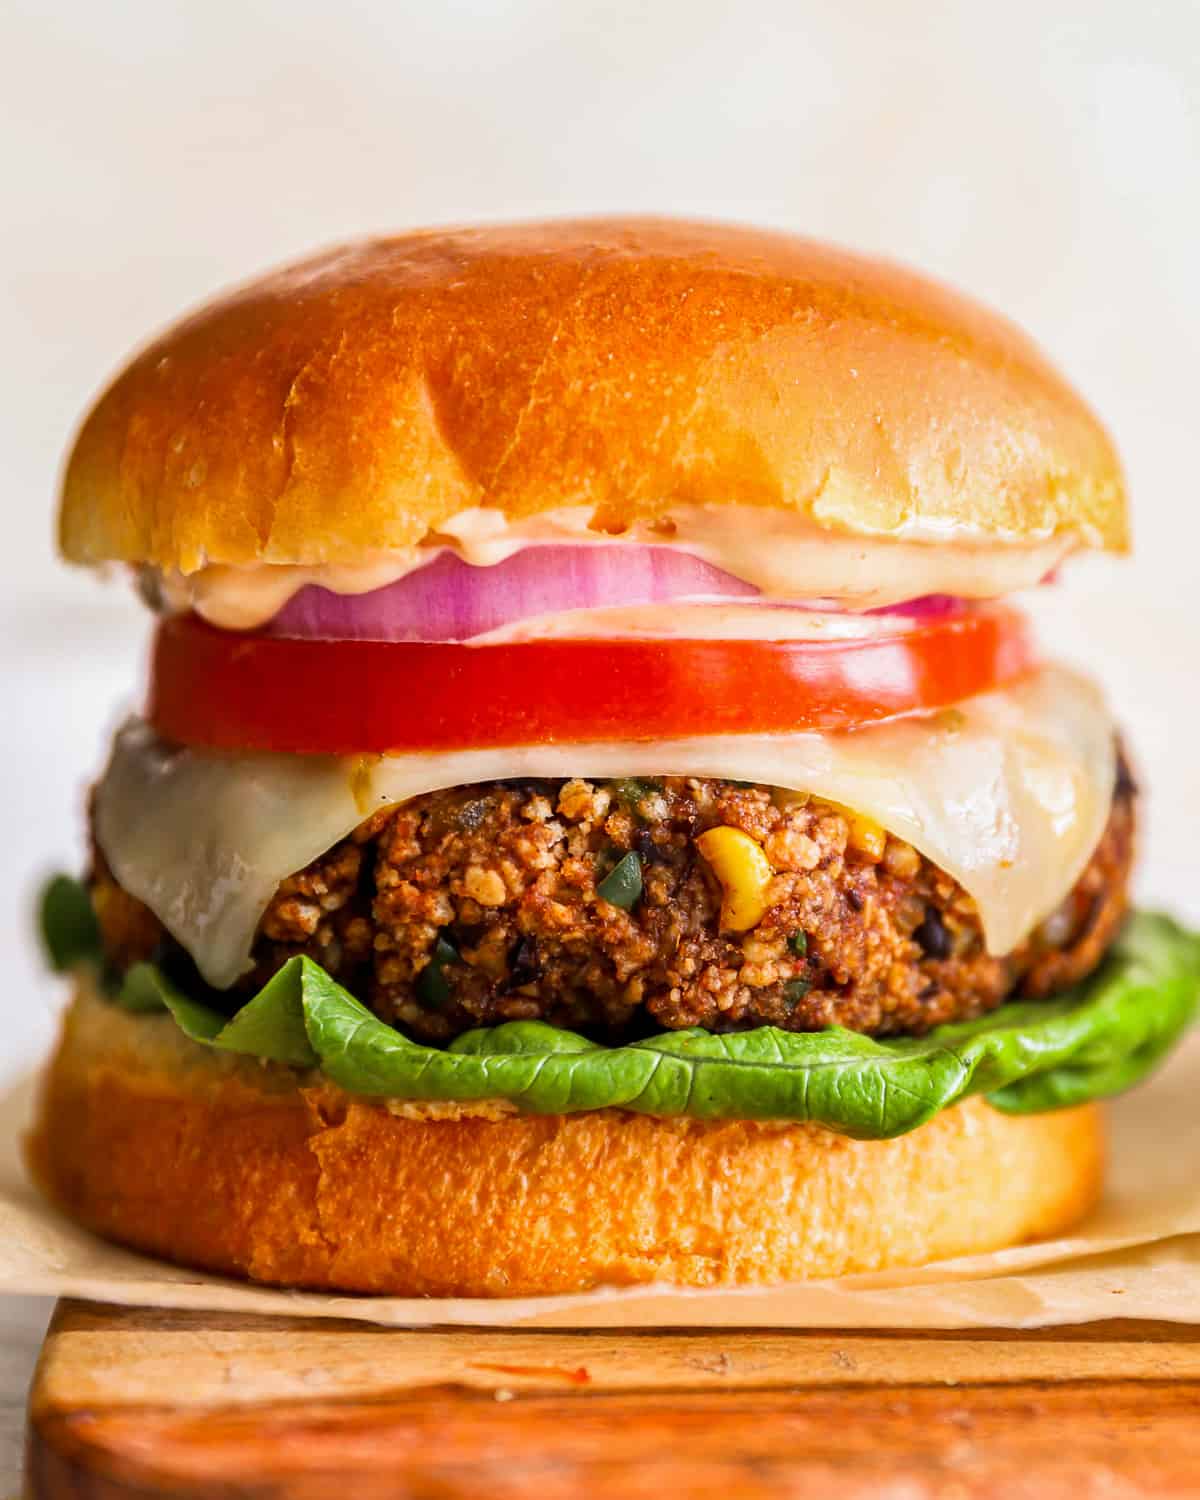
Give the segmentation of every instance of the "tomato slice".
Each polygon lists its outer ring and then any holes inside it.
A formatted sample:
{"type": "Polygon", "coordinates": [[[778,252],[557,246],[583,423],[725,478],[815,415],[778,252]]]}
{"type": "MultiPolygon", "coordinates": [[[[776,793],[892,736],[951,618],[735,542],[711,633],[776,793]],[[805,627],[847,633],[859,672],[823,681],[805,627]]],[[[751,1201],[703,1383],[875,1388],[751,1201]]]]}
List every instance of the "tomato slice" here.
{"type": "Polygon", "coordinates": [[[477,646],[289,639],[221,631],[190,615],[166,619],[157,630],[147,716],[169,741],[214,748],[340,754],[473,748],[544,742],[649,739],[728,733],[842,729],[917,710],[941,707],[1011,680],[1034,666],[1033,647],[1022,616],[1012,609],[992,605],[881,638],[795,642],[695,640],[557,640],[477,646]]]}

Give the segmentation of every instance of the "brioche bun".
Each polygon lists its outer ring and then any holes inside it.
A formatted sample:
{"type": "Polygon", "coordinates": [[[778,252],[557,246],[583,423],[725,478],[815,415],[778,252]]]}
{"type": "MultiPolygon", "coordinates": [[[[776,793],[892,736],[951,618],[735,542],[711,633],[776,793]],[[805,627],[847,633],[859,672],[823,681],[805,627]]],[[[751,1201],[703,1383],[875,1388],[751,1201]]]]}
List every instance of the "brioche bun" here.
{"type": "Polygon", "coordinates": [[[970,539],[987,545],[1070,533],[1085,544],[1123,550],[1128,542],[1124,487],[1116,453],[1095,417],[1021,331],[970,300],[906,270],[788,234],[686,221],[627,219],[545,223],[412,233],[337,249],[223,295],[167,333],[125,368],[88,416],[68,461],[62,490],[61,548],[76,563],[120,560],[191,572],[206,564],[356,564],[422,540],[458,511],[486,505],[517,519],[567,505],[591,507],[593,527],[612,534],[687,502],[775,507],[842,534],[970,539]]]}
{"type": "Polygon", "coordinates": [[[1001,1247],[1062,1230],[1083,1216],[1099,1195],[1102,1167],[1101,1119],[1094,1105],[1029,1117],[1006,1116],[973,1098],[896,1141],[857,1142],[808,1125],[658,1119],[612,1110],[565,1116],[528,1116],[505,1106],[388,1106],[348,1095],[324,1081],[205,1049],[186,1040],[167,1017],[131,1017],[97,998],[82,984],[47,1075],[29,1159],[42,1186],[70,1215],[105,1237],[184,1264],[281,1285],[408,1296],[510,1296],[577,1292],[599,1285],[662,1281],[691,1286],[767,1283],[902,1266],[1001,1247]]]}

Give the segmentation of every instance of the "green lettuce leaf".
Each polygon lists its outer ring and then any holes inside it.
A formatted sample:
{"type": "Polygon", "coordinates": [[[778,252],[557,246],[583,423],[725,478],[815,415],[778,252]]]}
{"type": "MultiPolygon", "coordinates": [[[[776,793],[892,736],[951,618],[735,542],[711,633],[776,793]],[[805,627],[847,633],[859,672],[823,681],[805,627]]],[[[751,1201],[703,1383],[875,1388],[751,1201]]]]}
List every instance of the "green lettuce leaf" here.
{"type": "Polygon", "coordinates": [[[55,972],[66,972],[82,962],[99,962],[102,956],[100,931],[88,891],[78,881],[62,874],[52,877],[41,891],[38,904],[39,929],[48,963],[55,972]]]}
{"type": "Polygon", "coordinates": [[[316,1067],[347,1091],[370,1096],[415,1100],[507,1100],[530,1112],[555,1114],[614,1106],[652,1115],[813,1121],[855,1138],[903,1135],[965,1096],[983,1094],[1007,1113],[1039,1113],[1124,1091],[1147,1075],[1191,1023],[1200,1001],[1200,939],[1163,915],[1139,913],[1131,917],[1106,960],[1089,979],[1054,1000],[1010,1003],[977,1020],[944,1026],[924,1037],[877,1040],[836,1027],[815,1033],[790,1033],[768,1027],[722,1036],[699,1030],[666,1032],[630,1045],[609,1047],[539,1021],[508,1023],[463,1034],[442,1050],[411,1041],[379,1019],[310,959],[294,958],[231,1019],[181,994],[153,965],[137,965],[127,976],[117,1001],[132,1010],[168,1010],[186,1035],[204,1045],[301,1067],[316,1067]]]}
{"type": "MultiPolygon", "coordinates": [[[[307,1068],[319,1065],[320,1059],[308,1041],[302,994],[306,960],[292,959],[231,1019],[214,1009],[185,996],[151,963],[139,963],[131,968],[116,999],[123,1008],[139,1012],[168,1011],[182,1031],[193,1041],[262,1059],[307,1068]]],[[[310,966],[328,979],[318,965],[310,966]]]]}

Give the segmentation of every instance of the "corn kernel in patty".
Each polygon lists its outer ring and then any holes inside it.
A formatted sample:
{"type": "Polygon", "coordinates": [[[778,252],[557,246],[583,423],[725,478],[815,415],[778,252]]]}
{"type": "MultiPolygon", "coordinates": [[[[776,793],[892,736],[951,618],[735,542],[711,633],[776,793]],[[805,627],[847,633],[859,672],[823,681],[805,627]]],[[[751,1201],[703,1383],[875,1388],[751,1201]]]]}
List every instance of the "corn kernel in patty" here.
{"type": "Polygon", "coordinates": [[[719,925],[722,932],[747,932],[760,922],[768,907],[768,891],[774,871],[762,848],[745,831],[721,825],[697,837],[696,844],[724,891],[719,925]]]}

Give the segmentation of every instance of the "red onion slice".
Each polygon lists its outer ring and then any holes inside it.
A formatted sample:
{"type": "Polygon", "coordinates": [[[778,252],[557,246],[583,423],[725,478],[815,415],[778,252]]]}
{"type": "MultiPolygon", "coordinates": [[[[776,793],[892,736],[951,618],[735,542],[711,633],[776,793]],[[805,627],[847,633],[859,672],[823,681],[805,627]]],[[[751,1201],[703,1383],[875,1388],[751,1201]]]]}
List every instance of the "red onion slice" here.
{"type": "Polygon", "coordinates": [[[271,622],[270,634],[313,639],[353,639],[402,642],[464,641],[528,617],[596,607],[755,597],[757,588],[687,553],[664,547],[591,545],[548,545],[523,549],[499,564],[472,567],[448,551],[392,584],[358,595],[341,595],[312,584],[300,589],[271,622]]]}
{"type": "MultiPolygon", "coordinates": [[[[496,565],[474,567],[447,551],[393,583],[361,594],[340,594],[314,584],[299,589],[268,626],[269,634],[298,638],[419,642],[464,642],[530,618],[617,606],[740,601],[823,612],[843,612],[846,607],[829,601],[765,599],[754,586],[686,552],[663,547],[632,545],[562,545],[529,546],[496,565]]],[[[965,607],[962,600],[950,595],[932,595],[868,612],[922,621],[942,618],[965,607]]]]}
{"type": "Polygon", "coordinates": [[[868,611],[873,615],[894,615],[926,621],[945,618],[964,612],[967,602],[959,596],[944,594],[930,594],[915,599],[881,607],[868,611]]]}

